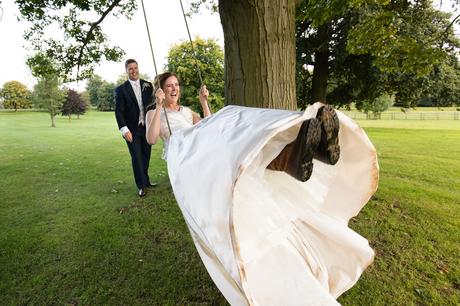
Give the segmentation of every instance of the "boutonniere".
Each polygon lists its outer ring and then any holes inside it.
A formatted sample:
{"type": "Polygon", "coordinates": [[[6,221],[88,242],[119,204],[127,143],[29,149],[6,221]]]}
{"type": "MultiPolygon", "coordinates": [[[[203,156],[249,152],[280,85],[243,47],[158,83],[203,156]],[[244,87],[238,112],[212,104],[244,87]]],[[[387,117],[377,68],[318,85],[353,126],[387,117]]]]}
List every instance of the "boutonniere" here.
{"type": "Polygon", "coordinates": [[[147,88],[151,88],[151,87],[150,83],[144,82],[142,86],[142,92],[147,88]]]}

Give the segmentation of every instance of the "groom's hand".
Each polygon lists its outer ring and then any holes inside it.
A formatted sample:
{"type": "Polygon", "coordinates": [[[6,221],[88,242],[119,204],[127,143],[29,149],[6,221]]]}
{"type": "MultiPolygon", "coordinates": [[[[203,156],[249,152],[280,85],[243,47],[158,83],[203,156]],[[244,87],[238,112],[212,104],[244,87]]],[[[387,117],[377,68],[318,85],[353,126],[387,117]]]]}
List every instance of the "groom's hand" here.
{"type": "Polygon", "coordinates": [[[131,142],[132,142],[133,138],[132,139],[132,135],[130,131],[127,131],[123,136],[126,141],[131,142]]]}

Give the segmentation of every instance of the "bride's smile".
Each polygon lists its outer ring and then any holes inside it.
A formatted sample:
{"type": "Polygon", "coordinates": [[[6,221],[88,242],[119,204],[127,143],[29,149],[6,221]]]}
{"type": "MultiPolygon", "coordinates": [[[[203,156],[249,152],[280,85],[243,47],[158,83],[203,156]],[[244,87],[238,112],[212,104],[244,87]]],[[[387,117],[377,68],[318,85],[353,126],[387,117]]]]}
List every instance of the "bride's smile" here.
{"type": "Polygon", "coordinates": [[[180,97],[180,87],[179,82],[175,76],[170,76],[166,81],[164,86],[165,100],[167,106],[174,106],[178,104],[180,97]]]}

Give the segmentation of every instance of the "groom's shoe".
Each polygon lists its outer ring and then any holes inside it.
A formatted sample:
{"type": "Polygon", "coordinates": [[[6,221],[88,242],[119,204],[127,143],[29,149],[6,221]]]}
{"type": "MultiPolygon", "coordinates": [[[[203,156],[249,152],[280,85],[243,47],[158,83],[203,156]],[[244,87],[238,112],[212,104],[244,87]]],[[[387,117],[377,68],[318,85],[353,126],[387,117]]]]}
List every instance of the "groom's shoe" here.
{"type": "Polygon", "coordinates": [[[140,188],[138,191],[139,198],[140,197],[144,197],[146,194],[145,188],[140,188]]]}
{"type": "Polygon", "coordinates": [[[331,105],[324,105],[319,109],[316,117],[319,121],[321,126],[321,140],[315,155],[315,159],[317,159],[325,163],[329,164],[334,165],[338,162],[340,155],[340,148],[338,139],[339,127],[339,120],[337,114],[331,105]]]}
{"type": "Polygon", "coordinates": [[[321,126],[319,120],[313,118],[303,122],[296,139],[291,157],[287,166],[286,172],[298,180],[304,182],[310,178],[313,170],[313,164],[312,160],[320,142],[321,138],[321,126]]]}

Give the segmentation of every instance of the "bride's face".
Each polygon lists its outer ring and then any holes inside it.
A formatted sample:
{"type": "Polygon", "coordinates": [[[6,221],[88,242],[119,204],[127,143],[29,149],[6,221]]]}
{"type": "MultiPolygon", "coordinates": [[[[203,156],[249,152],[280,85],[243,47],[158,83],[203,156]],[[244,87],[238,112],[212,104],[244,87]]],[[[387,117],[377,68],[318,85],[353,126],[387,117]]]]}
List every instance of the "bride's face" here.
{"type": "Polygon", "coordinates": [[[180,86],[178,80],[175,76],[171,76],[165,81],[163,90],[165,94],[165,102],[168,104],[174,104],[178,103],[180,96],[180,86]]]}

